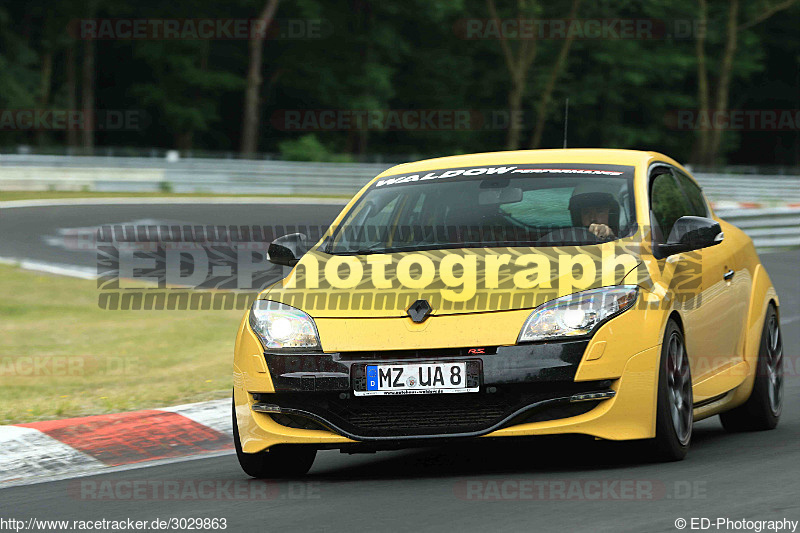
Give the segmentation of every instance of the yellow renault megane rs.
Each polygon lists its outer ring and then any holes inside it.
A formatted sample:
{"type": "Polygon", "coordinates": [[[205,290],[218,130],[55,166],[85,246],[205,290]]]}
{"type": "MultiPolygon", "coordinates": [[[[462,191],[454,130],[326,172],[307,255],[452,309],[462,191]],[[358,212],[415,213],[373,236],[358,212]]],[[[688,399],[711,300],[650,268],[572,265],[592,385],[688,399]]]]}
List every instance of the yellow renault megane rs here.
{"type": "Polygon", "coordinates": [[[395,166],[372,180],[352,199],[317,243],[298,233],[281,237],[268,247],[271,262],[293,268],[286,278],[262,291],[240,324],[235,346],[233,406],[234,441],[241,466],[252,477],[299,475],[309,470],[317,450],[372,451],[463,438],[582,434],[610,440],[638,440],[661,460],[681,460],[689,447],[694,421],[719,414],[726,430],[774,429],[781,413],[783,382],[778,296],[749,239],[743,232],[715,216],[697,183],[680,164],[656,152],[569,149],[488,153],[440,158],[395,166]]]}

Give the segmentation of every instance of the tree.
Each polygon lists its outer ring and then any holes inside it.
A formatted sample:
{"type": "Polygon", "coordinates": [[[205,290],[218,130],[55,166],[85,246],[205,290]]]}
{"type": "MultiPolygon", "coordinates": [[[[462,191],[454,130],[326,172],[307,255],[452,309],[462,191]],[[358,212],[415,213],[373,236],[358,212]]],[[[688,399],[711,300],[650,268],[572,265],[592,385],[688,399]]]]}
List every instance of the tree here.
{"type": "Polygon", "coordinates": [[[372,0],[293,0],[234,0],[223,4],[209,0],[28,0],[1,4],[0,23],[0,143],[4,150],[19,144],[86,146],[118,146],[284,153],[291,156],[335,161],[342,152],[355,159],[411,160],[424,157],[512,148],[561,146],[563,99],[570,98],[569,145],[651,149],[665,152],[680,160],[748,163],[795,162],[800,155],[800,138],[795,131],[722,131],[678,124],[676,110],[696,109],[706,116],[730,108],[795,109],[800,41],[796,31],[800,1],[778,0],[627,0],[595,2],[568,0],[408,0],[403,2],[372,0]],[[262,15],[275,27],[277,12],[295,25],[287,38],[229,38],[105,39],[87,43],[67,31],[68,21],[90,17],[105,20],[249,20],[262,15]],[[346,123],[347,114],[422,112],[444,117],[465,111],[471,116],[466,127],[426,121],[417,127],[400,124],[313,125],[313,119],[297,129],[276,122],[288,110],[340,112],[346,123]],[[85,108],[90,129],[92,114],[107,110],[133,111],[143,118],[138,127],[34,132],[35,126],[19,125],[16,110],[77,110],[85,108]],[[700,32],[666,32],[642,38],[581,34],[582,27],[570,24],[564,36],[537,32],[567,18],[582,21],[699,21],[700,32]],[[502,34],[520,20],[538,33],[518,36],[502,34]],[[322,34],[298,35],[296,29],[314,29],[321,20],[322,34]],[[464,24],[483,26],[480,36],[463,32],[464,24]]]}
{"type": "Polygon", "coordinates": [[[95,65],[95,44],[93,39],[84,39],[81,92],[81,106],[83,115],[82,144],[83,150],[87,155],[93,153],[94,143],[95,106],[94,95],[95,65]]]}
{"type": "MultiPolygon", "coordinates": [[[[552,67],[545,87],[540,96],[535,112],[535,117],[536,121],[530,145],[531,149],[539,148],[545,124],[548,107],[558,79],[565,66],[575,34],[574,32],[569,32],[563,42],[559,53],[552,67]]],[[[576,17],[580,6],[581,0],[573,0],[568,19],[573,21],[576,17]]]]}
{"type": "MultiPolygon", "coordinates": [[[[18,22],[17,13],[11,12],[12,6],[0,6],[0,110],[31,109],[36,108],[40,89],[41,89],[39,59],[36,49],[35,39],[18,22]]],[[[0,129],[0,138],[9,142],[13,139],[17,142],[27,142],[29,137],[28,130],[18,131],[4,124],[0,129]]]]}
{"type": "MultiPolygon", "coordinates": [[[[81,81],[81,106],[83,117],[83,127],[81,131],[82,147],[86,154],[92,154],[94,149],[95,103],[95,44],[94,39],[85,38],[84,42],[81,81]]],[[[88,0],[85,5],[85,13],[88,18],[94,18],[98,12],[100,0],[88,0]]]]}
{"type": "MultiPolygon", "coordinates": [[[[72,110],[76,109],[77,105],[77,77],[76,72],[75,43],[72,41],[68,43],[66,51],[65,81],[67,97],[67,109],[72,110]]],[[[77,136],[77,132],[72,128],[68,128],[67,133],[67,146],[71,148],[77,147],[78,143],[77,136]]]]}
{"type": "MultiPolygon", "coordinates": [[[[711,86],[708,73],[708,66],[705,49],[706,39],[705,29],[708,19],[708,0],[698,0],[699,20],[701,24],[696,40],[699,115],[706,118],[728,112],[728,107],[731,81],[734,73],[734,63],[741,33],[751,28],[795,4],[797,0],[786,0],[779,2],[762,2],[756,6],[749,5],[745,12],[746,22],[740,23],[740,9],[739,0],[729,0],[726,19],[725,41],[715,91],[711,86]],[[710,96],[712,91],[716,94],[712,103],[710,96]]],[[[717,165],[724,129],[712,126],[700,127],[698,131],[698,141],[695,159],[697,163],[708,166],[717,165]]]]}
{"type": "Polygon", "coordinates": [[[176,41],[150,41],[139,43],[134,56],[150,68],[150,75],[145,82],[134,84],[130,92],[137,102],[154,116],[154,120],[172,135],[172,147],[180,150],[189,150],[195,147],[195,134],[212,131],[212,125],[220,121],[219,109],[221,104],[219,96],[227,91],[241,90],[243,82],[240,76],[212,65],[209,60],[214,43],[207,40],[180,40],[176,41]]]}
{"type": "MultiPolygon", "coordinates": [[[[498,38],[507,70],[510,77],[510,88],[508,94],[508,102],[509,124],[506,143],[507,150],[517,150],[520,143],[522,103],[528,81],[528,72],[536,57],[538,50],[538,37],[535,31],[531,38],[523,38],[515,50],[509,43],[507,37],[502,35],[498,38]]],[[[520,20],[531,17],[541,11],[535,3],[524,0],[517,0],[516,19],[520,20]]],[[[488,10],[494,23],[500,26],[500,18],[493,0],[486,0],[488,10]]]]}
{"type": "Polygon", "coordinates": [[[272,22],[280,0],[267,0],[257,19],[260,31],[254,32],[250,35],[248,45],[249,57],[244,104],[241,150],[242,155],[249,156],[254,154],[257,150],[260,103],[260,91],[262,83],[261,71],[263,67],[263,43],[266,33],[272,22]]]}

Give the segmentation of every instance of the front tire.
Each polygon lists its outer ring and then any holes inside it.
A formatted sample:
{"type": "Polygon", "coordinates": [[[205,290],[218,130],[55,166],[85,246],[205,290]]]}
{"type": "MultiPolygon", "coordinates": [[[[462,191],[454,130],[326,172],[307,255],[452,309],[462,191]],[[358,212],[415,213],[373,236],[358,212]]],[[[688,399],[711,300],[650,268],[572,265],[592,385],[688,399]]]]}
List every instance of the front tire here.
{"type": "Polygon", "coordinates": [[[782,340],[779,322],[776,309],[770,304],[765,321],[762,333],[755,379],[750,397],[744,404],[729,411],[720,414],[720,419],[725,430],[732,432],[768,430],[774,429],[778,424],[782,409],[784,380],[783,379],[783,357],[782,340]]]}
{"type": "Polygon", "coordinates": [[[265,451],[254,453],[245,453],[242,449],[239,433],[235,407],[235,402],[233,402],[232,417],[234,445],[239,463],[243,471],[248,475],[255,478],[265,479],[291,477],[304,475],[310,470],[316,455],[316,449],[299,445],[277,445],[265,451]]]}
{"type": "Polygon", "coordinates": [[[691,439],[693,424],[693,399],[691,373],[683,335],[676,322],[669,319],[662,345],[657,396],[656,437],[649,442],[652,458],[662,461],[678,461],[684,459],[688,451],[691,439]]]}

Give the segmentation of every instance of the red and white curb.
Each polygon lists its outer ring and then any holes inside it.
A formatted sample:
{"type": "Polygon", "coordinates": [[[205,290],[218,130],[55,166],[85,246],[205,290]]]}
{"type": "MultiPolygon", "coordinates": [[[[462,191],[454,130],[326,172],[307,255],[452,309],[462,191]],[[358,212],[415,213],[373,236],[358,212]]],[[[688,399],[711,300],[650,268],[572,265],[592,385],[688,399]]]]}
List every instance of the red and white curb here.
{"type": "Polygon", "coordinates": [[[5,426],[0,427],[0,485],[33,483],[43,479],[95,473],[105,468],[149,462],[177,460],[187,457],[232,450],[230,400],[226,399],[165,408],[5,426]]]}

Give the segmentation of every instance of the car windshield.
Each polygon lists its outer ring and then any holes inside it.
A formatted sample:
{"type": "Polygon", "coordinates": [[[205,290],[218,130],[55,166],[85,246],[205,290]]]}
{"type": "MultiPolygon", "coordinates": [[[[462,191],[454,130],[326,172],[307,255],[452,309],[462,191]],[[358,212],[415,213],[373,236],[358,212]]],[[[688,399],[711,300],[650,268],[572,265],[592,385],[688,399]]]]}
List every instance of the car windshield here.
{"type": "Polygon", "coordinates": [[[328,240],[325,251],[335,254],[361,254],[446,248],[580,245],[597,244],[629,235],[636,228],[632,187],[633,167],[604,165],[508,165],[489,167],[467,167],[388,176],[374,182],[350,210],[328,240]]]}

